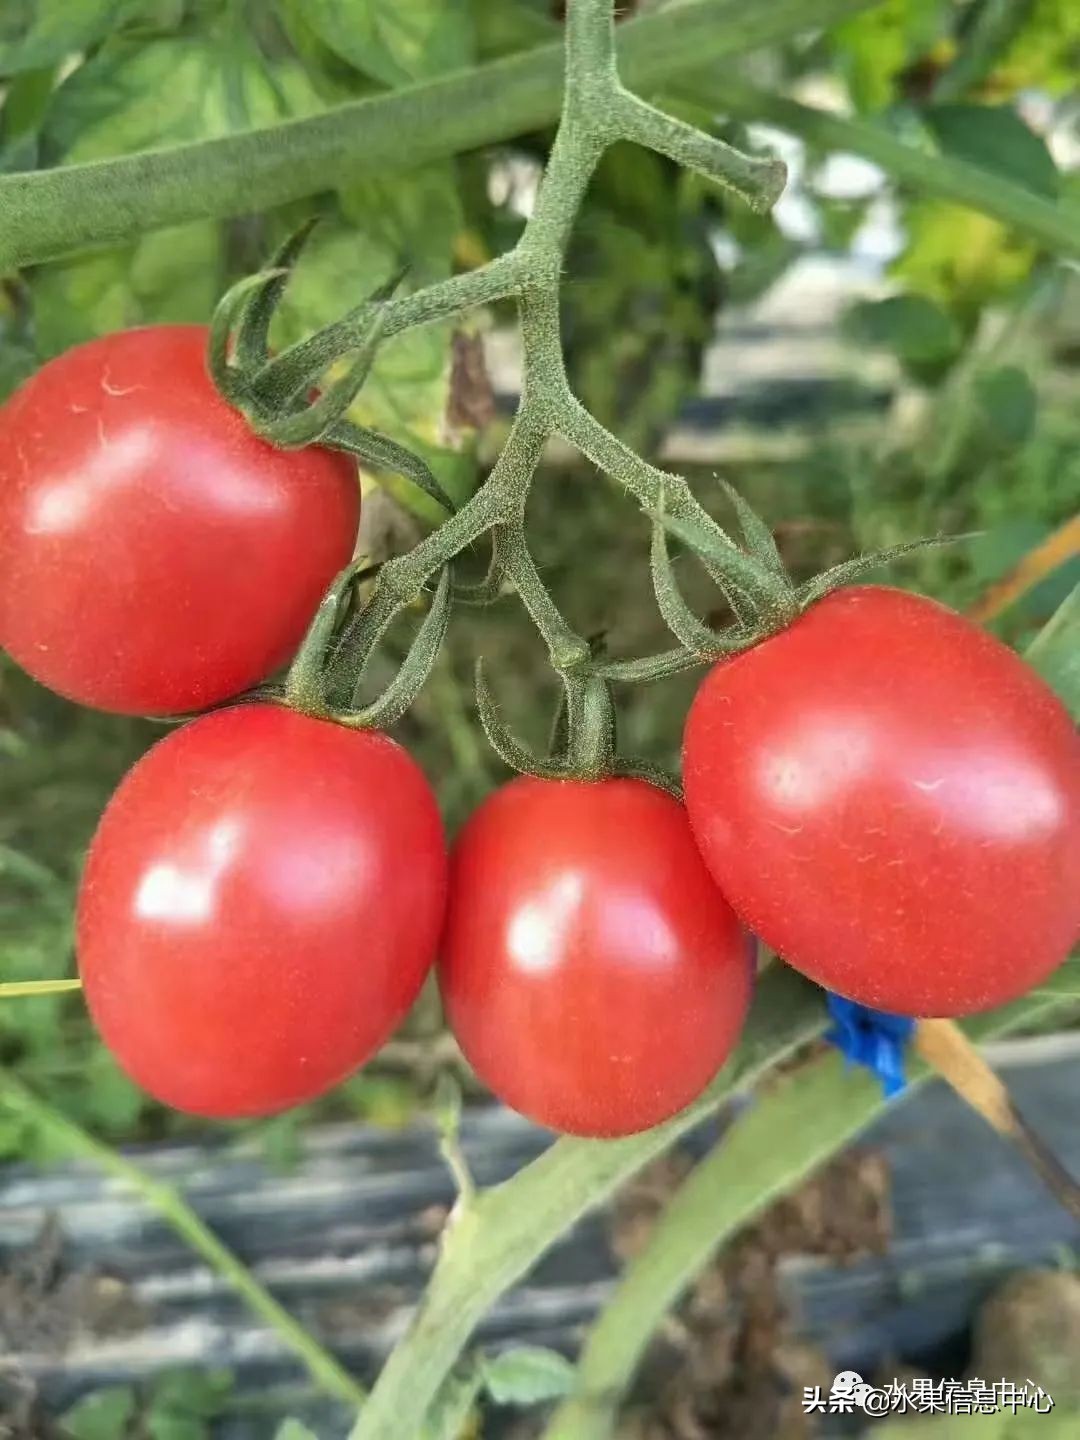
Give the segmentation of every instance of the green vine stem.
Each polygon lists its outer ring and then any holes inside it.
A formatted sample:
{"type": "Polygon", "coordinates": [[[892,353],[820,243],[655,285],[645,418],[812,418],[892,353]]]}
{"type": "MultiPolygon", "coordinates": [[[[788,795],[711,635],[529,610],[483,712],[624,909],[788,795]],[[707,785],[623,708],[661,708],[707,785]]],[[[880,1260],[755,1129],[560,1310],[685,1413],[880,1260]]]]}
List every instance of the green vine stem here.
{"type": "Polygon", "coordinates": [[[696,1104],[667,1124],[628,1139],[602,1142],[564,1138],[504,1183],[477,1192],[469,1204],[459,1207],[444,1234],[439,1258],[425,1296],[406,1333],[387,1360],[348,1440],[401,1440],[421,1434],[423,1420],[475,1328],[492,1303],[530,1269],[550,1245],[589,1210],[600,1204],[623,1182],[734,1093],[751,1088],[764,1073],[823,1031],[826,1021],[818,989],[783,967],[774,967],[760,982],[754,1005],[738,1049],[716,1081],[696,1104]]]}
{"type": "Polygon", "coordinates": [[[920,192],[972,208],[1040,242],[1059,255],[1080,256],[1080,227],[1076,205],[1054,202],[996,172],[952,156],[916,147],[897,138],[880,124],[835,115],[751,84],[730,68],[708,74],[681,77],[672,88],[679,97],[741,119],[770,124],[828,150],[859,155],[877,165],[896,180],[916,186],[920,192]]]}
{"type": "MultiPolygon", "coordinates": [[[[0,177],[0,273],[98,245],[131,239],[150,230],[198,219],[222,218],[261,210],[329,190],[357,173],[397,166],[404,154],[412,165],[511,139],[552,123],[560,114],[561,46],[556,42],[501,60],[328,110],[323,114],[228,137],[118,158],[0,177]]],[[[620,51],[625,77],[635,86],[657,86],[682,71],[780,41],[870,7],[876,0],[721,0],[686,0],[677,6],[620,25],[620,51]]]]}
{"type": "MultiPolygon", "coordinates": [[[[612,0],[575,0],[567,12],[564,110],[530,218],[515,249],[467,278],[469,299],[485,298],[488,291],[516,298],[521,322],[523,373],[520,405],[504,448],[488,479],[469,502],[410,552],[383,565],[365,606],[335,643],[325,691],[335,705],[358,704],[357,685],[367,657],[396,614],[417,599],[434,574],[490,531],[495,569],[511,582],[547,645],[551,664],[566,684],[569,722],[566,771],[588,778],[611,768],[613,727],[605,677],[593,660],[588,642],[570,627],[545,587],[529,553],[524,526],[529,491],[548,439],[560,434],[621,485],[648,511],[663,510],[673,523],[692,525],[695,536],[706,536],[706,566],[720,578],[727,556],[747,582],[748,598],[761,599],[782,588],[769,567],[742,555],[694,496],[682,477],[665,473],[640,458],[585,410],[570,389],[564,364],[560,323],[560,289],[563,265],[574,222],[595,169],[607,146],[626,139],[678,156],[760,209],[774,203],[784,179],[784,167],[773,159],[747,157],[645,104],[623,87],[617,68],[612,0]]],[[[396,301],[384,301],[383,329],[394,325],[396,301]]],[[[447,291],[445,285],[412,300],[426,305],[447,291]]],[[[319,342],[327,354],[332,348],[325,335],[319,342]]],[[[533,769],[554,773],[551,762],[533,769]]]]}
{"type": "Polygon", "coordinates": [[[364,1391],[330,1353],[264,1289],[248,1268],[214,1235],[176,1189],[148,1175],[140,1166],[94,1137],[34,1093],[8,1070],[0,1070],[0,1105],[13,1115],[21,1116],[73,1156],[84,1158],[127,1186],[158,1213],[214,1271],[236,1291],[258,1318],[271,1328],[304,1365],[320,1389],[356,1408],[364,1398],[364,1391]]]}
{"type": "MultiPolygon", "coordinates": [[[[868,1074],[850,1072],[839,1053],[829,1052],[813,1059],[760,1095],[690,1175],[667,1206],[645,1248],[631,1261],[611,1299],[585,1340],[573,1395],[563,1403],[545,1431],[542,1440],[606,1440],[612,1433],[620,1403],[653,1333],[696,1275],[732,1235],[762,1211],[771,1201],[801,1181],[887,1107],[879,1086],[868,1074]]],[[[1059,969],[1044,988],[1007,1007],[965,1023],[964,1032],[978,1044],[1044,1021],[1075,1003],[1080,960],[1059,969]]],[[[916,1088],[933,1073],[918,1061],[912,1067],[909,1090],[916,1088]]]]}

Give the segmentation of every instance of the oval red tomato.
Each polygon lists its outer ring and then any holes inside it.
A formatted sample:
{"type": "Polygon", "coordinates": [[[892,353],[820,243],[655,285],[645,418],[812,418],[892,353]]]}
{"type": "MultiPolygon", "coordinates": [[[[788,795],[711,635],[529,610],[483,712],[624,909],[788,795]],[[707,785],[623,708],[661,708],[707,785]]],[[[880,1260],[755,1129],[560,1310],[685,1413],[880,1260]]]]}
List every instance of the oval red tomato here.
{"type": "Polygon", "coordinates": [[[438,974],[449,1022],[471,1065],[503,1101],[546,1126],[575,1135],[617,1136],[651,1127],[690,1104],[719,1069],[740,1033],[751,991],[752,969],[746,937],[695,851],[684,809],[658,788],[638,780],[612,779],[589,783],[517,778],[490,797],[464,827],[452,853],[450,903],[438,974]]]}
{"type": "Polygon", "coordinates": [[[326,587],[352,554],[360,513],[355,461],[324,448],[279,451],[253,434],[243,416],[218,395],[205,367],[207,330],[199,326],[160,326],[111,334],[74,348],[45,365],[0,408],[0,645],[41,683],[82,704],[124,713],[177,714],[220,702],[263,680],[295,651],[326,587]]]}
{"type": "Polygon", "coordinates": [[[357,732],[274,706],[251,704],[200,717],[159,742],[129,773],[108,805],[90,849],[78,901],[77,952],[89,1009],[107,1045],[132,1077],[168,1106],[215,1117],[261,1115],[314,1099],[358,1067],[382,1044],[412,1004],[433,961],[445,907],[446,853],[439,814],[427,781],[406,752],[381,733],[357,732]]]}
{"type": "Polygon", "coordinates": [[[1064,707],[1034,672],[996,639],[933,601],[887,588],[863,587],[835,591],[787,629],[709,672],[694,700],[684,735],[685,798],[696,838],[714,878],[747,924],[796,968],[849,999],[889,1011],[920,1016],[956,1016],[999,1005],[1038,985],[1065,957],[1080,928],[1080,739],[1064,707]]]}

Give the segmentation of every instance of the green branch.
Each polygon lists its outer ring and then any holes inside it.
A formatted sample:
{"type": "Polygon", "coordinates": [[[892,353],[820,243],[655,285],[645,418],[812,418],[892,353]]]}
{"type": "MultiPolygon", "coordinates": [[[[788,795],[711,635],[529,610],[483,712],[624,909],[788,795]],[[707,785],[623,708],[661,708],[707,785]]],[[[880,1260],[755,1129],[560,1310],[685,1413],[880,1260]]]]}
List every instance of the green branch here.
{"type": "Polygon", "coordinates": [[[760,983],[755,1003],[736,1053],[706,1094],[693,1107],[661,1127],[623,1140],[599,1142],[564,1138],[502,1185],[480,1192],[470,1206],[455,1212],[427,1293],[404,1338],[391,1354],[350,1436],[350,1440],[399,1440],[419,1434],[424,1416],[481,1318],[493,1302],[528,1271],[554,1241],[623,1182],[734,1093],[751,1087],[761,1075],[824,1030],[826,1017],[818,989],[784,968],[776,967],[760,983]]]}
{"type": "MultiPolygon", "coordinates": [[[[588,1335],[580,1358],[576,1390],[553,1417],[542,1440],[606,1440],[612,1432],[618,1408],[653,1333],[696,1275],[725,1242],[779,1196],[796,1186],[887,1107],[879,1086],[866,1072],[852,1072],[837,1052],[813,1060],[757,1098],[683,1184],[665,1210],[645,1249],[629,1264],[613,1296],[588,1335]]],[[[1074,1005],[1080,961],[1063,966],[1040,990],[1007,1007],[964,1024],[971,1039],[982,1042],[1046,1020],[1062,1008],[1074,1005]]],[[[910,1091],[930,1076],[925,1066],[913,1063],[910,1091]]]]}
{"type": "Polygon", "coordinates": [[[151,1177],[139,1166],[94,1137],[28,1089],[10,1071],[0,1070],[0,1105],[14,1115],[21,1116],[73,1156],[85,1158],[132,1189],[166,1221],[208,1265],[238,1293],[254,1314],[276,1333],[282,1342],[301,1360],[320,1389],[356,1408],[364,1398],[364,1391],[331,1354],[264,1289],[249,1269],[214,1235],[176,1189],[151,1177]]]}
{"type": "MultiPolygon", "coordinates": [[[[131,239],[150,230],[197,219],[220,218],[261,210],[331,189],[358,173],[399,166],[404,155],[412,165],[506,140],[552,123],[561,111],[561,46],[557,41],[499,61],[333,109],[316,116],[214,140],[48,170],[0,177],[0,273],[94,246],[131,239]]],[[[875,0],[724,0],[687,0],[682,4],[619,26],[619,49],[624,77],[636,86],[656,86],[686,69],[772,43],[869,7],[875,0]]]]}
{"type": "Polygon", "coordinates": [[[1080,256],[1080,207],[1053,202],[997,173],[949,155],[919,149],[900,140],[875,123],[836,116],[750,84],[727,69],[721,74],[679,80],[678,95],[747,121],[767,122],[828,150],[856,154],[880,166],[888,175],[925,193],[977,210],[1042,243],[1050,250],[1066,256],[1080,256]]]}

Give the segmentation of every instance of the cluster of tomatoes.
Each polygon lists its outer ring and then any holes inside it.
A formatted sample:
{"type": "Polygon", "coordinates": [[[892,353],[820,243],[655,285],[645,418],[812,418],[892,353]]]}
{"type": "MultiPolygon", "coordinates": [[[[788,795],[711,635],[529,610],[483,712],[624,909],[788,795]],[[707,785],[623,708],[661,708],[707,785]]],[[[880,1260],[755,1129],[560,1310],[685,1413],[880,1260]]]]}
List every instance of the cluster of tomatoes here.
{"type": "MultiPolygon", "coordinates": [[[[134,1078],[168,1105],[211,1116],[261,1115],[315,1098],[359,1066],[389,1037],[436,966],[449,1022],[476,1071],[507,1103],[559,1131],[607,1137],[651,1127],[693,1101],[726,1059],[743,1025],[754,978],[750,931],[815,980],[865,1004],[910,1015],[957,1015],[1003,1003],[1037,984],[1064,959],[1080,927],[1080,741],[1066,711],[1031,669],[995,640],[934,602],[887,588],[857,587],[827,595],[785,630],[712,669],[697,692],[684,737],[685,805],[642,779],[512,780],[480,806],[448,854],[435,798],[419,767],[395,741],[267,702],[237,703],[188,721],[155,745],[118,786],[90,847],[78,901],[77,952],[88,1004],[105,1041],[134,1078]]],[[[204,329],[164,326],[105,337],[47,364],[0,411],[0,644],[31,673],[66,697],[115,712],[166,716],[222,705],[260,682],[295,651],[327,585],[352,554],[360,508],[354,462],[327,449],[276,450],[255,436],[207,378],[204,329]]]]}

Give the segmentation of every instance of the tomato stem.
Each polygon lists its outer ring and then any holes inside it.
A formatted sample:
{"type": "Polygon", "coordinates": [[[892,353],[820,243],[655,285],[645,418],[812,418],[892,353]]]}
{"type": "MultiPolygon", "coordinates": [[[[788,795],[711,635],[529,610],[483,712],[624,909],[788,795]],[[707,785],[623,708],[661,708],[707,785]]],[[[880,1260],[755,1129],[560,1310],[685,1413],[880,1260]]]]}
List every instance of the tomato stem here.
{"type": "Polygon", "coordinates": [[[166,1221],[209,1266],[238,1293],[254,1314],[275,1332],[283,1344],[301,1360],[320,1389],[355,1408],[364,1400],[364,1391],[338,1361],[262,1286],[249,1269],[217,1238],[177,1190],[150,1175],[137,1164],[99,1140],[35,1094],[8,1070],[0,1070],[0,1104],[33,1125],[72,1155],[86,1159],[128,1186],[166,1221]]]}

